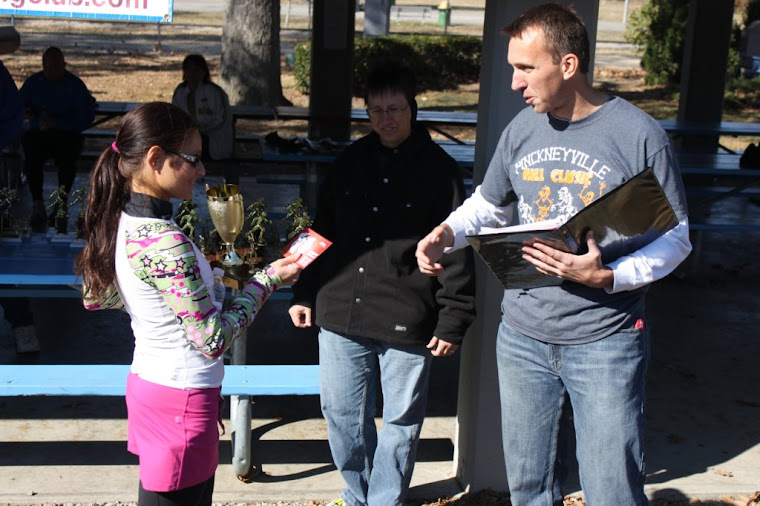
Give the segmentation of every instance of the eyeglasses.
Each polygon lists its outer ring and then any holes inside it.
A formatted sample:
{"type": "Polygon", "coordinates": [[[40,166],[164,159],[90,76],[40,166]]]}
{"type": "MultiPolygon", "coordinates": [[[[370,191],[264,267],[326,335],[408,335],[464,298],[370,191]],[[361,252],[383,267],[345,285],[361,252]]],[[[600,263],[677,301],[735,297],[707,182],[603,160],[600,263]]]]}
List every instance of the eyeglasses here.
{"type": "Polygon", "coordinates": [[[383,109],[379,107],[370,108],[366,109],[368,116],[372,119],[381,119],[384,113],[387,113],[391,118],[396,119],[400,118],[404,111],[406,111],[409,107],[408,105],[401,107],[395,106],[391,106],[386,109],[383,109]]]}
{"type": "Polygon", "coordinates": [[[161,147],[162,150],[168,153],[176,155],[191,164],[195,167],[201,162],[201,155],[191,155],[170,149],[165,147],[161,147]]]}

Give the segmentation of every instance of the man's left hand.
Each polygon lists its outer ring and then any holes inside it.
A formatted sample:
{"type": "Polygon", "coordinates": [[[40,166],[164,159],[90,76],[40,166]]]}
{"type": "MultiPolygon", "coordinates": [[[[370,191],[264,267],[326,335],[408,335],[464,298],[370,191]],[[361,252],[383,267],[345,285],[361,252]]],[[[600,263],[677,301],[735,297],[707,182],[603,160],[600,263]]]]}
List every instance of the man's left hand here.
{"type": "Polygon", "coordinates": [[[601,259],[601,253],[593,237],[593,232],[589,231],[586,236],[586,242],[588,246],[588,253],[581,255],[577,255],[559,250],[545,244],[536,242],[531,246],[522,246],[523,258],[535,266],[539,272],[596,288],[613,287],[614,277],[612,270],[603,265],[601,259]]]}
{"type": "Polygon", "coordinates": [[[444,356],[449,356],[453,354],[460,346],[440,339],[434,336],[430,341],[426,347],[431,350],[432,355],[437,357],[444,356]]]}

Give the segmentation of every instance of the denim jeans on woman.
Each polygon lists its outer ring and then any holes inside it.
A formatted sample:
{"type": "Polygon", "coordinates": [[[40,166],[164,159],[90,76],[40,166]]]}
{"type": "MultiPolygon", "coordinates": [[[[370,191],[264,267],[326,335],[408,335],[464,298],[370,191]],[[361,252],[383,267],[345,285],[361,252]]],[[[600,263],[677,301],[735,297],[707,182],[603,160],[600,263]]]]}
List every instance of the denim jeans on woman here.
{"type": "Polygon", "coordinates": [[[589,506],[637,506],[649,504],[643,490],[645,475],[643,430],[644,426],[645,381],[649,352],[648,335],[644,329],[628,329],[591,343],[575,345],[552,345],[538,341],[516,331],[502,321],[498,330],[497,358],[502,409],[502,429],[507,476],[513,506],[546,506],[563,504],[555,474],[562,409],[566,393],[572,405],[581,485],[589,506]]]}
{"type": "Polygon", "coordinates": [[[402,504],[410,483],[424,416],[431,360],[431,355],[424,345],[399,345],[353,336],[344,336],[321,328],[319,336],[322,411],[328,425],[328,438],[334,462],[347,484],[340,496],[349,506],[393,506],[402,504]],[[382,429],[377,433],[374,419],[376,408],[378,374],[383,394],[382,429]]]}

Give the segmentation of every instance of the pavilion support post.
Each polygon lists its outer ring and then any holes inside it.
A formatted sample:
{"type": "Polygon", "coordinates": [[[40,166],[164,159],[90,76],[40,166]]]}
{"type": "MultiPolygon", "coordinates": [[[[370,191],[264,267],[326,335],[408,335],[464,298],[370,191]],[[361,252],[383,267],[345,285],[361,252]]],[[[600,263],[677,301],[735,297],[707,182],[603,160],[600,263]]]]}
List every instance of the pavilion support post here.
{"type": "MultiPolygon", "coordinates": [[[[733,0],[691,0],[684,46],[684,52],[681,70],[680,95],[678,117],[679,121],[720,122],[722,118],[726,73],[731,35],[734,4],[733,0]],[[697,37],[696,34],[710,34],[697,37]]],[[[718,148],[719,136],[690,136],[680,139],[679,148],[694,151],[714,152],[718,148]]]]}
{"type": "Polygon", "coordinates": [[[309,139],[319,139],[328,137],[336,141],[345,141],[350,139],[354,36],[355,0],[314,0],[310,87],[309,94],[309,139]]]}

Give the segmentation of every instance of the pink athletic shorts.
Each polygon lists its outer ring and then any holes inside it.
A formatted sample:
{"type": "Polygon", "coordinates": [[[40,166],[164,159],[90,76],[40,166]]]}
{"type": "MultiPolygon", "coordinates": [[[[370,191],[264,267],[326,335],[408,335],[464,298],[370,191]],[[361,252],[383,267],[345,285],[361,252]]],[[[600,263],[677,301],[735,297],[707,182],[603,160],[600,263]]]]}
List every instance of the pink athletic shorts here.
{"type": "Polygon", "coordinates": [[[218,465],[219,432],[216,424],[220,418],[221,402],[220,388],[183,390],[151,383],[130,372],[127,379],[126,400],[128,415],[128,451],[139,456],[139,477],[145,490],[163,492],[183,489],[205,481],[213,475],[218,465]]]}

